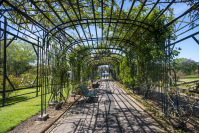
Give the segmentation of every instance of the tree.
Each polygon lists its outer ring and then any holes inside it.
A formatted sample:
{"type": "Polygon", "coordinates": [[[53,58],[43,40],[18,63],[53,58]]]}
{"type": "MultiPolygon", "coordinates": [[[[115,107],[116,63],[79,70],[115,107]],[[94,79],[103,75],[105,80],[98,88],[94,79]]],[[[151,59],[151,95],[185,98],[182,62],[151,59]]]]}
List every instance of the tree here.
{"type": "Polygon", "coordinates": [[[17,42],[12,43],[6,48],[7,56],[7,63],[6,61],[7,67],[7,74],[14,74],[15,76],[19,76],[24,73],[31,69],[32,68],[31,63],[35,63],[37,58],[36,54],[31,44],[28,44],[24,42],[19,41],[17,42]]]}
{"type": "MultiPolygon", "coordinates": [[[[175,40],[176,36],[171,32],[174,31],[175,25],[171,25],[168,27],[160,30],[156,30],[163,26],[167,23],[174,19],[173,10],[169,7],[170,17],[163,15],[152,24],[152,27],[149,27],[146,24],[140,24],[144,27],[139,27],[135,26],[136,22],[131,25],[125,25],[120,23],[116,24],[104,24],[104,36],[106,36],[109,27],[109,31],[113,31],[114,34],[109,34],[109,38],[115,37],[117,38],[130,40],[132,44],[129,45],[125,42],[120,41],[120,43],[116,41],[112,41],[111,46],[118,46],[119,48],[123,48],[127,51],[124,53],[124,57],[122,63],[115,65],[115,71],[119,71],[119,77],[123,83],[129,86],[136,86],[143,90],[145,97],[147,97],[151,85],[159,82],[159,78],[154,75],[159,74],[160,70],[161,62],[165,60],[166,58],[163,48],[165,42],[169,35],[171,40],[175,40]],[[148,28],[148,30],[144,29],[148,28]]],[[[124,19],[129,18],[134,19],[138,22],[150,23],[154,21],[156,17],[160,14],[160,10],[157,8],[154,9],[150,15],[147,18],[145,14],[151,10],[149,7],[142,7],[142,3],[137,6],[133,7],[132,12],[127,17],[128,11],[124,10],[121,11],[126,15],[120,15],[120,19],[124,19]],[[141,13],[135,18],[139,12],[141,13]]],[[[112,17],[119,18],[120,9],[112,11],[112,17]]],[[[108,17],[111,15],[109,7],[105,13],[108,17]]],[[[178,56],[178,51],[173,51],[172,56],[178,56]]],[[[100,29],[102,24],[99,24],[100,29]]]]}
{"type": "Polygon", "coordinates": [[[171,62],[173,63],[171,63],[175,70],[175,72],[181,71],[185,73],[186,74],[190,75],[191,74],[197,70],[198,68],[198,64],[193,60],[185,58],[179,58],[173,61],[171,62]]]}
{"type": "Polygon", "coordinates": [[[194,60],[188,59],[182,62],[182,64],[183,68],[182,66],[182,70],[184,73],[189,75],[190,74],[196,70],[197,70],[198,66],[196,62],[194,60]]]}

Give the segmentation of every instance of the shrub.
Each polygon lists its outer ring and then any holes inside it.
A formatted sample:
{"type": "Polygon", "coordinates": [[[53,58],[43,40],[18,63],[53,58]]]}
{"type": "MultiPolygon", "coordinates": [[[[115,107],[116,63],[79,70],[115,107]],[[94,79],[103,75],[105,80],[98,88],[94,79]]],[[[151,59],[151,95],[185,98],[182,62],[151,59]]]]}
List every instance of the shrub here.
{"type": "Polygon", "coordinates": [[[21,86],[31,86],[32,85],[34,80],[36,76],[29,73],[25,74],[21,74],[20,77],[22,78],[21,83],[20,87],[21,86]]]}
{"type": "MultiPolygon", "coordinates": [[[[8,77],[10,81],[14,87],[14,88],[18,88],[21,82],[20,78],[16,77],[13,75],[9,75],[8,77]]],[[[6,80],[6,85],[5,89],[8,90],[13,90],[13,89],[9,82],[6,80]]],[[[0,85],[0,89],[2,92],[3,88],[3,76],[0,76],[0,83],[1,81],[0,85]]],[[[6,91],[5,96],[7,99],[9,97],[12,92],[13,94],[13,91],[9,91],[11,92],[7,92],[6,91]]],[[[0,93],[1,97],[3,94],[4,93],[0,93]]],[[[17,91],[14,92],[17,93],[17,91]]]]}
{"type": "Polygon", "coordinates": [[[84,84],[86,84],[87,87],[89,85],[88,82],[84,81],[86,82],[81,83],[84,84]]]}
{"type": "MultiPolygon", "coordinates": [[[[176,75],[176,81],[180,81],[178,80],[180,79],[182,74],[180,73],[182,72],[177,72],[176,75]]],[[[175,76],[174,72],[171,72],[171,75],[174,81],[175,81],[175,76]]]]}
{"type": "Polygon", "coordinates": [[[75,94],[80,95],[82,94],[82,92],[80,88],[78,87],[73,89],[76,91],[75,92],[75,94]]]}
{"type": "Polygon", "coordinates": [[[99,76],[97,77],[94,78],[96,79],[101,79],[101,77],[99,76]]]}

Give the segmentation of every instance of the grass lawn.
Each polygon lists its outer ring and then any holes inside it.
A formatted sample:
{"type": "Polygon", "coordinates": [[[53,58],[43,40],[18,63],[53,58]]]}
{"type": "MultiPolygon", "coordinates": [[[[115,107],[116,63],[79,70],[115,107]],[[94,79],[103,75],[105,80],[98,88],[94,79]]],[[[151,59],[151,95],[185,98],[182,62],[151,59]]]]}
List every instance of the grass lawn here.
{"type": "Polygon", "coordinates": [[[194,75],[188,75],[181,78],[184,79],[198,79],[196,80],[200,79],[194,75]]]}
{"type": "MultiPolygon", "coordinates": [[[[185,84],[178,86],[181,87],[185,87],[189,88],[191,86],[195,86],[197,84],[195,83],[188,83],[190,84],[185,84]]],[[[182,83],[181,81],[180,83],[182,83]]]]}
{"type": "MultiPolygon", "coordinates": [[[[15,104],[3,107],[0,108],[0,133],[6,132],[10,130],[14,127],[21,123],[21,122],[25,121],[25,120],[33,115],[37,114],[41,109],[41,97],[39,96],[37,97],[23,102],[15,103],[15,104]]],[[[29,92],[32,92],[36,90],[37,89],[28,89],[24,90],[20,90],[17,95],[22,94],[29,92]]],[[[32,94],[25,95],[22,97],[33,97],[37,94],[34,93],[30,93],[32,94]]],[[[49,99],[51,94],[47,94],[46,98],[48,103],[48,101],[49,99]]],[[[64,98],[65,97],[67,96],[67,92],[63,91],[64,98]]],[[[15,93],[11,94],[14,95],[14,94],[15,93]]],[[[71,94],[71,91],[70,92],[71,94]]],[[[40,92],[39,93],[40,95],[40,92]]],[[[13,103],[13,100],[12,101],[13,103]]]]}
{"type": "Polygon", "coordinates": [[[199,80],[199,78],[192,78],[188,79],[184,78],[186,79],[178,79],[180,80],[176,82],[188,82],[192,81],[199,80]]]}

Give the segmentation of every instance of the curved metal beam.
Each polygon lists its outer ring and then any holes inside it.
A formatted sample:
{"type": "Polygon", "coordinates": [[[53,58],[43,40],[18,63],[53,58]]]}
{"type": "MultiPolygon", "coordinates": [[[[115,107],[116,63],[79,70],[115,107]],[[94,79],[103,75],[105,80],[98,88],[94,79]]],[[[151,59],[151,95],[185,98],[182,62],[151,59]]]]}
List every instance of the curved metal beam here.
{"type": "MultiPolygon", "coordinates": [[[[94,49],[107,49],[114,50],[112,49],[122,51],[123,53],[128,52],[122,49],[116,48],[84,48],[86,49],[82,49],[75,52],[80,53],[82,51],[94,49]]],[[[77,55],[79,55],[78,53],[77,55]]],[[[112,51],[112,53],[113,53],[113,52],[112,51]]]]}
{"type": "Polygon", "coordinates": [[[107,59],[117,59],[117,60],[122,60],[121,58],[117,58],[117,57],[105,56],[105,57],[91,57],[86,59],[86,60],[84,60],[86,63],[89,60],[90,63],[92,61],[98,60],[102,58],[102,60],[104,60],[104,58],[107,58],[107,59]],[[92,60],[92,58],[95,58],[92,60]],[[91,59],[91,60],[90,60],[91,59]]]}
{"type": "MultiPolygon", "coordinates": [[[[128,19],[124,19],[110,18],[112,19],[108,18],[103,18],[103,22],[104,21],[103,23],[116,23],[126,24],[130,24],[138,26],[143,28],[149,31],[150,32],[151,32],[150,30],[143,26],[140,26],[143,24],[148,26],[154,28],[153,26],[148,24],[149,23],[146,23],[139,21],[128,19]],[[134,22],[139,23],[141,24],[137,24],[139,25],[132,23],[134,22]],[[129,21],[131,23],[129,23],[125,21],[129,21]],[[118,22],[115,21],[117,21],[118,19],[118,22]],[[113,19],[114,21],[112,21],[113,19]],[[111,21],[108,21],[109,20],[111,21]],[[120,22],[121,21],[123,22],[120,22]]],[[[63,29],[74,26],[74,25],[76,26],[82,24],[80,25],[84,24],[88,24],[88,23],[90,24],[95,23],[93,24],[98,23],[102,23],[102,22],[80,22],[83,21],[98,20],[102,20],[102,18],[94,18],[96,19],[90,18],[92,19],[79,19],[75,20],[62,23],[61,24],[56,26],[50,30],[48,31],[50,32],[46,33],[45,37],[46,39],[46,36],[54,30],[56,29],[60,29],[58,27],[62,26],[63,25],[68,24],[73,22],[74,23],[79,22],[76,24],[74,24],[63,27],[61,28],[63,29]]],[[[54,36],[58,31],[59,33],[59,30],[55,32],[51,35],[54,36]]]]}
{"type": "MultiPolygon", "coordinates": [[[[117,61],[117,60],[121,60],[119,58],[111,58],[107,60],[104,60],[102,59],[102,60],[100,60],[101,63],[103,61],[103,62],[106,62],[110,60],[117,61]]],[[[95,61],[97,59],[89,61],[87,64],[92,64],[93,61],[95,61]]],[[[93,64],[94,64],[94,63],[93,64]]]]}
{"type": "Polygon", "coordinates": [[[131,41],[126,39],[114,38],[110,37],[107,37],[103,38],[97,38],[83,39],[79,42],[78,40],[77,40],[66,47],[67,48],[66,51],[69,51],[67,50],[73,47],[73,46],[79,43],[84,42],[90,41],[101,40],[105,40],[103,39],[107,40],[110,39],[110,41],[114,40],[127,43],[129,44],[129,46],[134,44],[135,43],[131,41]]]}

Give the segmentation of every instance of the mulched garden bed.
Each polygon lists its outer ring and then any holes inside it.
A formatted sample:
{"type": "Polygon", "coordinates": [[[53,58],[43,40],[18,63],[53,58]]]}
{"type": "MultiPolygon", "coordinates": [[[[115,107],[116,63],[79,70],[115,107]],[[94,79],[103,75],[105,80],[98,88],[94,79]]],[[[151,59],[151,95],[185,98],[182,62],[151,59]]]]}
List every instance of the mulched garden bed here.
{"type": "MultiPolygon", "coordinates": [[[[171,132],[179,133],[181,131],[179,130],[173,130],[173,129],[170,123],[169,122],[162,119],[162,115],[159,115],[155,112],[157,111],[162,112],[162,105],[161,100],[157,98],[152,98],[154,99],[147,99],[146,101],[147,105],[152,107],[155,111],[153,112],[151,111],[145,106],[141,103],[141,106],[150,117],[162,127],[166,130],[166,131],[171,132]]],[[[199,133],[199,119],[194,120],[192,117],[189,122],[187,124],[187,131],[183,131],[185,132],[190,133],[199,133]]],[[[137,100],[140,99],[139,103],[140,102],[141,102],[143,97],[143,95],[136,94],[134,97],[134,95],[130,95],[137,100]]],[[[133,94],[133,91],[131,90],[127,90],[123,88],[121,84],[117,83],[119,86],[129,94],[133,94]]]]}
{"type": "Polygon", "coordinates": [[[64,113],[62,112],[65,112],[70,106],[71,105],[80,97],[80,95],[76,95],[75,99],[74,101],[74,97],[70,97],[67,99],[67,103],[64,103],[61,108],[60,110],[55,110],[53,106],[48,106],[46,109],[47,114],[49,114],[49,118],[45,121],[36,121],[38,117],[41,113],[40,111],[38,114],[34,115],[18,125],[19,126],[14,127],[11,131],[8,132],[11,133],[38,133],[42,132],[48,127],[59,117],[64,113]]]}

